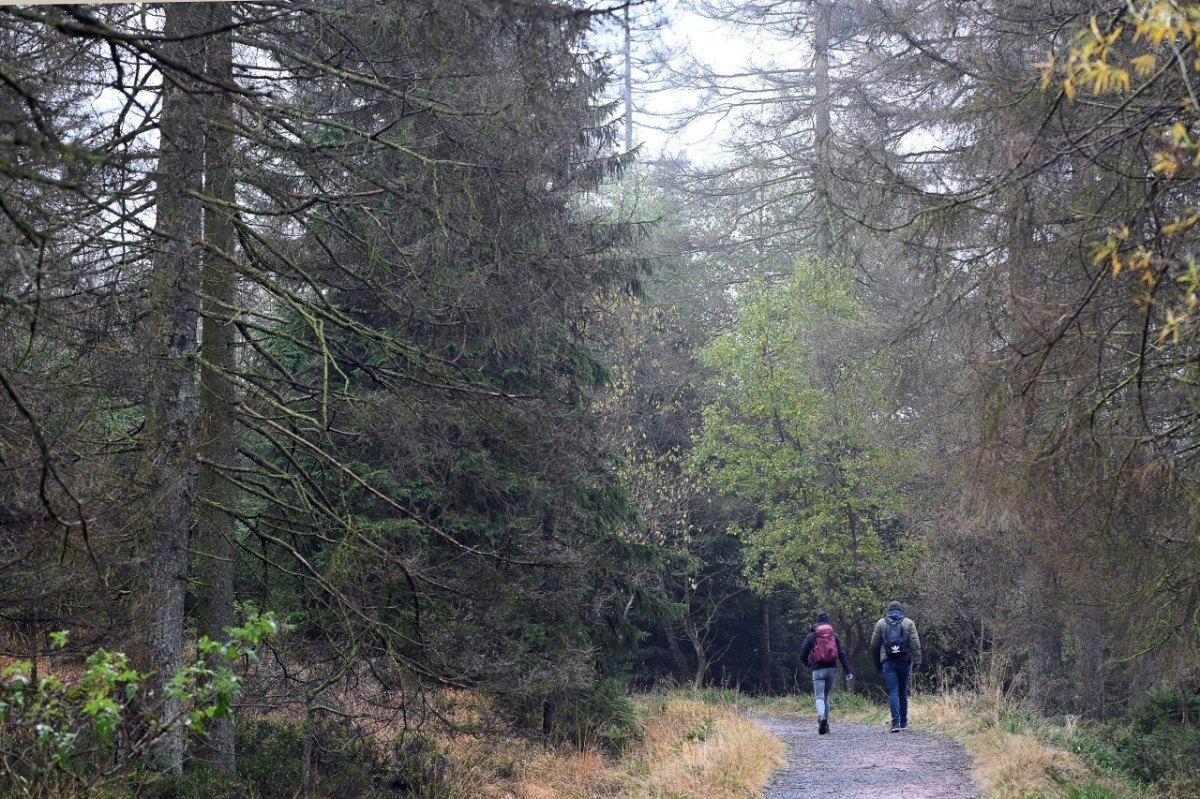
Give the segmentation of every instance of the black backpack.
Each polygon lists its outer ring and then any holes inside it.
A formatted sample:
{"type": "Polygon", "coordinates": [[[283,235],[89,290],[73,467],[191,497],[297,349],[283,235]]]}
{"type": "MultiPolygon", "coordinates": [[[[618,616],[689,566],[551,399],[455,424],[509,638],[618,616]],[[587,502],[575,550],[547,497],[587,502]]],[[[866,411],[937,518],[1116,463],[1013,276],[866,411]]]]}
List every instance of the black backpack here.
{"type": "Polygon", "coordinates": [[[887,623],[883,637],[883,641],[886,657],[890,659],[909,659],[909,637],[907,631],[902,627],[903,618],[902,618],[894,623],[887,623]]]}

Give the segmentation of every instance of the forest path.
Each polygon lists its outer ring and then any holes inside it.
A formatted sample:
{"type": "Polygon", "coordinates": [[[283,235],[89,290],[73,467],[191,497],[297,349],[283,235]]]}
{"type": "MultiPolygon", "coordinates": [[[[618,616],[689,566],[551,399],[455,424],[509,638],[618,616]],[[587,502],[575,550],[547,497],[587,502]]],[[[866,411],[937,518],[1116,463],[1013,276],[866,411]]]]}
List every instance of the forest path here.
{"type": "Polygon", "coordinates": [[[961,744],[949,738],[924,731],[910,729],[894,734],[882,725],[839,724],[833,718],[829,735],[818,736],[814,718],[771,716],[755,718],[757,722],[787,745],[787,763],[774,773],[766,788],[766,799],[915,799],[978,799],[983,793],[973,779],[971,759],[961,744]]]}

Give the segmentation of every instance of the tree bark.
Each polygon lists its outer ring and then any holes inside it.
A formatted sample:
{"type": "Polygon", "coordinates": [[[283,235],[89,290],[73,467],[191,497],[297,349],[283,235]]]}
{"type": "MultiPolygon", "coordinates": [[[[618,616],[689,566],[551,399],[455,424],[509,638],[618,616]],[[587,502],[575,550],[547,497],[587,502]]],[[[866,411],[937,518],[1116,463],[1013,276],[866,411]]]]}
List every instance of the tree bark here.
{"type": "Polygon", "coordinates": [[[687,661],[676,637],[674,624],[670,621],[664,619],[660,624],[661,633],[665,638],[675,677],[681,681],[686,680],[689,670],[687,661]]]}
{"type": "Polygon", "coordinates": [[[683,624],[686,635],[693,648],[696,660],[692,683],[694,688],[698,689],[703,687],[707,678],[709,663],[703,640],[692,616],[691,605],[692,592],[690,588],[685,587],[685,612],[683,618],[683,624]]]}
{"type": "Polygon", "coordinates": [[[814,218],[815,244],[818,257],[827,258],[833,256],[834,244],[830,217],[831,165],[830,141],[831,133],[831,104],[829,51],[831,36],[831,2],[815,3],[815,16],[813,20],[813,67],[814,103],[813,107],[814,159],[811,168],[815,211],[814,218]]]}
{"type": "MultiPolygon", "coordinates": [[[[234,625],[233,563],[234,509],[238,496],[226,473],[236,459],[235,417],[237,398],[235,388],[229,377],[235,365],[235,340],[232,316],[236,302],[237,276],[230,263],[235,239],[229,211],[235,200],[234,138],[232,130],[232,104],[230,94],[215,89],[206,100],[204,159],[204,238],[206,246],[202,263],[202,316],[199,406],[199,457],[198,504],[195,524],[194,569],[197,577],[195,610],[198,632],[218,641],[226,637],[225,629],[234,625]]],[[[228,3],[209,3],[208,29],[226,31],[206,37],[207,77],[216,84],[232,85],[232,41],[227,29],[232,21],[232,6],[228,3]]],[[[197,757],[219,771],[230,774],[237,768],[233,717],[215,719],[209,726],[207,740],[198,748],[197,757]]]]}
{"type": "MultiPolygon", "coordinates": [[[[168,723],[180,714],[181,704],[162,695],[163,684],[182,667],[188,541],[196,487],[195,453],[197,409],[195,366],[198,314],[198,285],[202,211],[199,200],[203,160],[202,106],[196,95],[194,76],[203,72],[203,40],[199,35],[207,14],[201,3],[167,3],[162,51],[170,65],[164,64],[156,197],[155,252],[150,280],[148,345],[151,364],[148,374],[143,450],[145,471],[149,485],[146,533],[143,540],[147,557],[143,598],[150,603],[144,630],[147,656],[155,675],[153,682],[162,720],[168,723]]],[[[155,746],[154,765],[166,772],[182,771],[184,745],[183,728],[176,726],[161,737],[155,746]]]]}
{"type": "Polygon", "coordinates": [[[759,602],[759,667],[764,691],[768,694],[772,694],[774,690],[773,672],[770,641],[770,623],[771,619],[770,602],[767,597],[760,597],[759,602]]]}
{"type": "Polygon", "coordinates": [[[623,96],[625,116],[624,121],[624,136],[625,152],[628,153],[633,147],[633,116],[632,93],[632,38],[629,6],[625,5],[623,13],[623,33],[624,37],[623,46],[624,65],[623,84],[623,96]]]}

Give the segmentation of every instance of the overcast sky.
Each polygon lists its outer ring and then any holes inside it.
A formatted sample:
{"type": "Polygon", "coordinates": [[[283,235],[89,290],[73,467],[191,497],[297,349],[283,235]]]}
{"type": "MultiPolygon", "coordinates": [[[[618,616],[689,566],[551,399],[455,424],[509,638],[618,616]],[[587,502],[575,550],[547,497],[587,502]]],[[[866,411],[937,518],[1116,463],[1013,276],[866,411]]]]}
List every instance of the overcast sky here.
{"type": "MultiPolygon", "coordinates": [[[[642,57],[651,57],[651,38],[655,39],[653,49],[673,54],[668,66],[679,70],[693,57],[723,73],[738,72],[749,64],[763,65],[770,58],[787,57],[788,50],[795,52],[796,42],[783,42],[699,15],[687,0],[657,0],[634,9],[634,24],[661,18],[665,24],[655,33],[635,34],[642,57]]],[[[720,157],[722,144],[737,121],[727,116],[711,115],[692,123],[676,134],[657,129],[669,125],[667,115],[697,107],[701,101],[697,92],[679,89],[661,90],[639,70],[634,71],[635,102],[652,114],[635,113],[635,140],[641,144],[644,157],[651,158],[664,154],[684,153],[693,160],[708,160],[720,157]]],[[[614,53],[611,64],[615,72],[614,97],[620,94],[623,63],[620,53],[621,34],[619,24],[610,26],[599,34],[600,47],[614,53]]]]}

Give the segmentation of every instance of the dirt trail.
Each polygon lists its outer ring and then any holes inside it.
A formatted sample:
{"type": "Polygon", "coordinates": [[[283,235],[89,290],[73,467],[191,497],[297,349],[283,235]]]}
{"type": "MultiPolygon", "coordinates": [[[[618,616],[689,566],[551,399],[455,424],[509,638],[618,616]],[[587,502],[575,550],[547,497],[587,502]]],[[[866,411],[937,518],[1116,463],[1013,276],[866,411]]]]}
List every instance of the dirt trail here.
{"type": "Polygon", "coordinates": [[[971,776],[971,761],[963,746],[956,741],[924,731],[909,729],[893,735],[885,727],[832,723],[830,735],[818,736],[815,723],[802,717],[761,717],[756,720],[787,745],[787,763],[772,776],[766,791],[767,799],[906,799],[979,799],[983,794],[971,776]]]}

